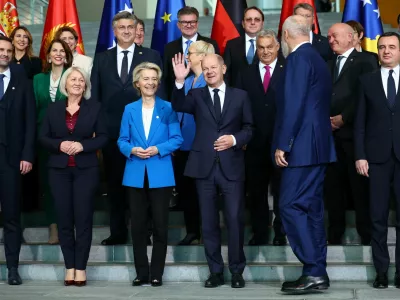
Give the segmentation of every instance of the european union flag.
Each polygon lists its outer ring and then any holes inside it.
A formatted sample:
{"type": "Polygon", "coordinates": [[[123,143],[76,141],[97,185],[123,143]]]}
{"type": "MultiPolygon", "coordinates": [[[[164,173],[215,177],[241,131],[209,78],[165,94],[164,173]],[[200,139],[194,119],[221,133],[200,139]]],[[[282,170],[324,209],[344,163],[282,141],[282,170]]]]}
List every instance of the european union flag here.
{"type": "Polygon", "coordinates": [[[161,56],[163,56],[165,43],[166,44],[180,37],[181,36],[181,32],[177,26],[178,19],[177,16],[178,11],[185,6],[184,0],[158,0],[155,17],[154,23],[154,27],[152,37],[151,48],[156,50],[160,52],[161,56]]]}
{"type": "Polygon", "coordinates": [[[99,32],[95,53],[103,52],[111,48],[116,46],[115,36],[114,35],[112,25],[112,20],[114,15],[122,11],[127,11],[133,13],[132,5],[130,0],[105,0],[99,32]]]}
{"type": "Polygon", "coordinates": [[[352,20],[360,22],[363,26],[365,30],[363,43],[363,47],[365,50],[377,53],[377,41],[379,37],[383,32],[382,22],[380,17],[380,13],[378,5],[377,0],[347,0],[345,4],[344,12],[342,22],[346,22],[352,20]]]}

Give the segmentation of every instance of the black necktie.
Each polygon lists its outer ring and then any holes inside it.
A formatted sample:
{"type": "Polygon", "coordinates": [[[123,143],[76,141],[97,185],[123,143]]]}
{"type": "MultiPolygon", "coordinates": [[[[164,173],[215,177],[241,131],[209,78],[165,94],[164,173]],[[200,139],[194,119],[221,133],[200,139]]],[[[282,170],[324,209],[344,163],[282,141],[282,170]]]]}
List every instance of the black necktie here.
{"type": "Polygon", "coordinates": [[[387,97],[389,104],[393,107],[395,103],[396,95],[396,89],[395,82],[393,76],[393,70],[390,70],[389,73],[387,85],[387,97]]]}
{"type": "Polygon", "coordinates": [[[121,74],[120,77],[122,82],[125,83],[127,81],[128,75],[128,58],[127,54],[130,52],[126,50],[124,51],[122,51],[124,55],[122,62],[121,70],[121,74]]]}
{"type": "Polygon", "coordinates": [[[213,98],[215,114],[216,116],[217,122],[219,122],[221,118],[221,104],[219,94],[218,95],[219,89],[215,89],[213,90],[214,94],[214,98],[213,98]]]}
{"type": "Polygon", "coordinates": [[[334,72],[334,80],[336,81],[340,74],[340,66],[341,60],[345,57],[340,55],[337,58],[336,64],[334,72]]]}
{"type": "Polygon", "coordinates": [[[4,95],[4,80],[3,80],[5,76],[4,74],[0,74],[0,101],[1,101],[4,95]]]}

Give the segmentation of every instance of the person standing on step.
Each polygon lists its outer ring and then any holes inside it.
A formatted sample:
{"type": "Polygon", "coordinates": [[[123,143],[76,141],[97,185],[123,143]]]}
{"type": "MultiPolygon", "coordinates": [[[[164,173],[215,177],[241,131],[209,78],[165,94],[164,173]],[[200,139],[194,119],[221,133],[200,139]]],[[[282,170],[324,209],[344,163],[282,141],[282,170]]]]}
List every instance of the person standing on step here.
{"type": "Polygon", "coordinates": [[[160,85],[162,73],[160,68],[156,64],[145,62],[138,65],[133,71],[133,85],[140,95],[140,99],[126,106],[122,119],[120,133],[118,140],[118,147],[126,159],[126,165],[122,184],[127,187],[127,191],[131,217],[131,230],[133,246],[135,268],[137,277],[133,280],[132,285],[137,286],[149,283],[149,278],[152,286],[161,287],[167,251],[168,233],[169,199],[175,182],[172,161],[172,153],[180,147],[183,140],[177,115],[172,109],[170,103],[156,96],[156,91],[160,85]],[[153,244],[151,262],[150,267],[147,255],[147,236],[148,214],[150,208],[153,225],[153,244]]]}
{"type": "Polygon", "coordinates": [[[239,74],[238,80],[235,86],[248,92],[249,98],[251,102],[255,129],[251,140],[246,147],[246,180],[248,197],[250,201],[251,220],[253,232],[253,236],[249,242],[249,246],[255,246],[266,245],[268,242],[269,217],[268,192],[268,187],[271,183],[273,198],[273,209],[275,216],[273,223],[275,233],[273,244],[277,246],[286,245],[286,239],[282,229],[282,225],[279,210],[280,170],[274,166],[270,154],[276,112],[277,88],[284,65],[284,58],[279,55],[280,46],[275,32],[271,30],[261,30],[256,37],[256,53],[259,60],[259,64],[254,64],[249,66],[239,74]]]}
{"type": "Polygon", "coordinates": [[[216,54],[209,54],[204,57],[201,64],[207,87],[191,89],[186,96],[184,87],[186,78],[190,71],[190,66],[185,66],[185,61],[183,55],[179,54],[172,60],[176,76],[176,87],[173,92],[172,105],[174,111],[193,114],[196,125],[196,132],[187,163],[185,169],[185,176],[195,178],[200,207],[203,238],[208,265],[211,273],[205,283],[205,287],[210,288],[216,287],[224,284],[224,264],[221,254],[221,234],[217,196],[221,191],[224,201],[224,214],[228,230],[229,269],[232,275],[230,284],[234,288],[241,288],[245,286],[245,282],[242,276],[246,263],[243,247],[244,237],[245,160],[243,146],[249,142],[252,136],[252,127],[253,121],[250,101],[246,92],[238,89],[227,87],[224,81],[224,75],[226,68],[222,57],[216,54]]]}
{"type": "Polygon", "coordinates": [[[253,6],[245,9],[242,24],[246,35],[232,39],[227,42],[224,54],[224,59],[227,69],[225,76],[225,81],[228,85],[234,87],[240,73],[250,65],[259,63],[258,57],[256,53],[256,35],[263,29],[264,23],[264,13],[257,7],[253,6]]]}
{"type": "Polygon", "coordinates": [[[390,260],[387,244],[388,228],[388,219],[390,204],[391,186],[393,186],[396,204],[396,215],[397,219],[396,236],[395,271],[394,284],[396,288],[400,288],[400,170],[400,116],[398,112],[400,105],[400,91],[399,87],[400,73],[400,36],[394,32],[388,32],[381,35],[378,40],[378,54],[381,67],[373,72],[363,75],[360,80],[359,98],[355,118],[354,132],[356,167],[358,174],[369,178],[370,212],[372,223],[372,235],[371,244],[373,261],[377,275],[373,284],[373,288],[388,288],[388,271],[390,260]]]}
{"type": "Polygon", "coordinates": [[[283,23],[282,52],[287,61],[278,90],[277,111],[272,150],[277,166],[282,168],[280,196],[280,210],[283,226],[288,238],[292,250],[303,265],[302,275],[295,281],[283,282],[282,291],[289,293],[302,293],[317,289],[327,289],[330,284],[326,269],[326,256],[327,250],[324,220],[323,184],[327,165],[336,160],[334,145],[329,117],[330,99],[332,88],[331,77],[324,61],[311,44],[309,36],[310,26],[307,20],[301,16],[291,16],[283,23]]]}
{"type": "MultiPolygon", "coordinates": [[[[137,46],[134,42],[136,35],[137,17],[126,10],[115,15],[112,22],[113,30],[117,40],[117,46],[104,52],[96,54],[94,61],[91,75],[92,91],[92,97],[102,103],[108,127],[109,141],[103,150],[104,165],[107,181],[108,196],[110,217],[110,236],[102,241],[101,245],[110,245],[125,244],[127,241],[127,235],[126,212],[127,207],[126,192],[122,184],[123,177],[126,160],[119,150],[117,144],[122,117],[125,106],[139,98],[132,84],[132,71],[139,64],[143,62],[153,62],[162,68],[162,63],[160,55],[157,51],[144,47],[137,46]]],[[[158,91],[158,95],[164,95],[162,86],[158,91]]]]}
{"type": "MultiPolygon", "coordinates": [[[[177,245],[185,245],[198,244],[200,241],[200,211],[196,189],[195,180],[192,178],[184,176],[184,172],[192,146],[196,129],[195,121],[193,115],[185,113],[179,112],[178,117],[180,124],[183,138],[183,142],[179,150],[174,153],[174,163],[177,185],[182,201],[186,231],[186,237],[177,245]]],[[[186,58],[192,74],[186,78],[184,86],[186,95],[191,89],[205,87],[206,83],[202,70],[201,63],[206,55],[215,53],[213,45],[204,41],[197,41],[190,45],[186,58]]]]}
{"type": "Polygon", "coordinates": [[[31,171],[33,162],[34,162],[36,124],[35,102],[32,87],[32,83],[27,78],[24,70],[10,64],[12,59],[13,50],[12,41],[8,38],[4,36],[0,36],[0,202],[4,226],[4,245],[5,255],[8,272],[8,284],[13,285],[19,285],[23,283],[18,272],[19,257],[21,246],[22,232],[20,222],[21,173],[23,176],[31,171]]]}
{"type": "MultiPolygon", "coordinates": [[[[46,52],[46,61],[44,67],[44,72],[36,75],[33,81],[33,88],[36,102],[37,124],[37,131],[40,132],[40,128],[45,114],[49,104],[58,101],[65,100],[65,96],[60,91],[59,85],[61,77],[65,70],[71,66],[73,58],[70,48],[64,41],[57,39],[53,39],[46,52]]],[[[49,244],[59,244],[56,215],[54,207],[54,200],[51,194],[48,182],[48,171],[47,164],[49,156],[49,152],[38,143],[38,157],[41,191],[44,196],[44,202],[46,217],[50,227],[49,244]]]]}

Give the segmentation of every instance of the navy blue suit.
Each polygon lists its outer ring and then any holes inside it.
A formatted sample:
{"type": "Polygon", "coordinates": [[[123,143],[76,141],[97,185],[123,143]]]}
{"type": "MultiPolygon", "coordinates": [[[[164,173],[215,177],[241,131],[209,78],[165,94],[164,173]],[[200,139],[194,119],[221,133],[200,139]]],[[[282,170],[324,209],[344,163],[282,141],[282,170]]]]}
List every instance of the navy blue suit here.
{"type": "Polygon", "coordinates": [[[324,61],[311,44],[305,43],[288,56],[285,69],[277,92],[277,115],[274,134],[273,153],[277,149],[284,150],[288,166],[282,170],[280,208],[283,225],[291,246],[296,256],[303,264],[303,275],[316,276],[326,275],[326,238],[324,226],[323,181],[327,164],[336,160],[334,145],[330,122],[331,75],[324,61]]]}
{"type": "Polygon", "coordinates": [[[217,202],[218,189],[223,193],[225,205],[224,213],[228,228],[229,266],[231,273],[242,273],[245,266],[245,258],[243,249],[244,237],[244,187],[245,173],[244,152],[241,148],[250,141],[252,134],[252,121],[251,105],[246,92],[238,89],[226,87],[225,96],[221,118],[218,122],[216,117],[212,99],[208,87],[190,90],[185,98],[184,88],[173,90],[172,105],[175,111],[194,114],[196,126],[196,133],[185,171],[185,175],[196,178],[196,184],[199,197],[204,242],[207,260],[211,273],[223,273],[224,264],[221,254],[221,243],[217,202]],[[234,135],[237,145],[219,153],[214,150],[214,143],[221,135],[234,135]]]}

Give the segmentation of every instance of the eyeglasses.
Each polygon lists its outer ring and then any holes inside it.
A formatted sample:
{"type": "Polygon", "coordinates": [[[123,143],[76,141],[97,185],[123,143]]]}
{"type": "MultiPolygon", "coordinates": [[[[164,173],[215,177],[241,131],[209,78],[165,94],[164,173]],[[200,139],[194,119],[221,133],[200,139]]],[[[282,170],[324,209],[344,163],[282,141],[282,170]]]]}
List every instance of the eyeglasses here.
{"type": "Polygon", "coordinates": [[[197,24],[198,20],[194,20],[190,21],[179,21],[177,22],[184,26],[190,26],[188,25],[192,26],[195,26],[197,24]]]}
{"type": "Polygon", "coordinates": [[[135,26],[134,25],[122,26],[123,25],[117,27],[118,31],[122,31],[120,32],[127,31],[125,30],[131,31],[135,29],[135,26]]]}
{"type": "Polygon", "coordinates": [[[260,18],[246,18],[245,21],[247,23],[251,23],[255,22],[253,23],[258,23],[262,22],[262,19],[260,18]]]}

